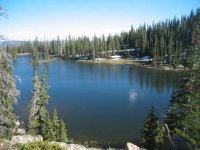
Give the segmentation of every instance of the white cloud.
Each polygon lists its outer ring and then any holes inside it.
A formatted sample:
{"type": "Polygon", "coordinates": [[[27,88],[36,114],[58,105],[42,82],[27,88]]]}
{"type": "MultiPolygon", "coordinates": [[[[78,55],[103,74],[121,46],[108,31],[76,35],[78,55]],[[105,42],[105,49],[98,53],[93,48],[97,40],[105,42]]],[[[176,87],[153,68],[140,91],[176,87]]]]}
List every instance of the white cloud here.
{"type": "Polygon", "coordinates": [[[71,36],[76,37],[84,35],[91,37],[93,37],[95,33],[97,36],[101,36],[103,33],[106,37],[107,36],[110,34],[118,34],[122,31],[128,31],[129,29],[129,27],[122,27],[104,28],[98,28],[92,27],[94,28],[82,28],[78,29],[76,28],[66,29],[61,29],[56,31],[54,30],[48,32],[47,30],[46,32],[40,31],[21,31],[13,33],[9,33],[4,35],[10,40],[34,40],[36,36],[40,39],[48,38],[49,39],[56,38],[58,35],[61,36],[59,37],[64,39],[66,37],[70,34],[71,36]]]}
{"type": "Polygon", "coordinates": [[[34,33],[33,31],[19,31],[21,32],[11,33],[7,34],[6,37],[10,40],[20,40],[27,39],[27,40],[33,37],[34,33]]]}
{"type": "Polygon", "coordinates": [[[48,38],[52,38],[57,36],[58,35],[60,34],[48,33],[40,33],[32,31],[19,31],[21,32],[11,33],[7,34],[6,37],[10,40],[27,40],[31,39],[29,40],[34,40],[36,36],[40,39],[48,38]]]}

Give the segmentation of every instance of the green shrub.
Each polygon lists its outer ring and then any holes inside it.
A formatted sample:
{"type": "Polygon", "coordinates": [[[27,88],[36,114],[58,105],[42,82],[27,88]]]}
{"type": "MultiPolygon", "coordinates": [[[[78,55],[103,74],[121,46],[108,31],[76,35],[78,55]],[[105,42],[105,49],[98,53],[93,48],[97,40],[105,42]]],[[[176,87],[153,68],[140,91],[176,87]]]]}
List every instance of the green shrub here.
{"type": "Polygon", "coordinates": [[[21,144],[17,146],[19,150],[66,150],[57,144],[51,144],[51,143],[47,141],[42,141],[44,142],[33,142],[25,144],[21,144]]]}

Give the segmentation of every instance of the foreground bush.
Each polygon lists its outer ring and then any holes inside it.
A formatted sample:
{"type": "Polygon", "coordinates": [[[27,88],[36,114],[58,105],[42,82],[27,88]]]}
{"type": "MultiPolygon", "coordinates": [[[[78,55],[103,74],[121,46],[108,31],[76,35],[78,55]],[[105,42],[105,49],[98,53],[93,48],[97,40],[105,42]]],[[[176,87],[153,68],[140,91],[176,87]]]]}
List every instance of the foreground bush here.
{"type": "Polygon", "coordinates": [[[21,144],[16,147],[20,150],[65,150],[65,149],[56,144],[51,144],[51,143],[47,141],[42,141],[44,142],[33,142],[25,144],[21,144]]]}

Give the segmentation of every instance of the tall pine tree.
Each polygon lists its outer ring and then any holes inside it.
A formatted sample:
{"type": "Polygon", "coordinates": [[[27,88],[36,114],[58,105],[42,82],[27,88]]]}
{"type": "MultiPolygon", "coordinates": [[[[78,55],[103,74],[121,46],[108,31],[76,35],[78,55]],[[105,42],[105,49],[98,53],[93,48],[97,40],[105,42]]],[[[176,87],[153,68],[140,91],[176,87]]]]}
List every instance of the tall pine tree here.
{"type": "Polygon", "coordinates": [[[12,68],[10,63],[11,61],[11,57],[5,50],[0,48],[0,138],[10,138],[12,134],[15,123],[15,116],[12,109],[12,106],[16,100],[16,96],[19,95],[19,91],[16,90],[15,80],[13,79],[12,74],[12,68]]]}
{"type": "Polygon", "coordinates": [[[154,150],[158,149],[160,144],[162,143],[163,137],[163,133],[161,125],[158,118],[155,115],[154,108],[153,106],[151,110],[148,114],[145,120],[144,127],[144,129],[142,133],[141,140],[141,145],[142,147],[150,150],[154,150]]]}
{"type": "Polygon", "coordinates": [[[52,121],[52,125],[53,131],[54,131],[56,136],[56,140],[59,141],[60,140],[59,127],[59,122],[58,115],[56,109],[54,109],[53,112],[52,121]]]}
{"type": "Polygon", "coordinates": [[[34,76],[33,81],[33,90],[32,97],[30,101],[29,107],[29,111],[27,127],[27,132],[31,134],[37,134],[39,133],[39,129],[40,123],[38,122],[39,118],[39,116],[38,114],[40,110],[40,104],[39,106],[40,100],[40,94],[41,86],[40,79],[38,71],[38,59],[37,52],[33,57],[34,76]]]}
{"type": "Polygon", "coordinates": [[[191,52],[190,59],[190,66],[189,70],[184,78],[183,83],[179,90],[173,94],[171,102],[171,105],[166,115],[165,120],[173,134],[178,134],[184,137],[190,141],[195,147],[195,149],[199,149],[200,147],[200,113],[200,88],[199,90],[200,84],[200,27],[199,29],[200,23],[200,9],[198,9],[194,18],[193,17],[192,44],[190,51],[191,52]]]}
{"type": "Polygon", "coordinates": [[[59,141],[62,142],[67,142],[67,132],[64,121],[62,119],[60,120],[59,129],[59,138],[60,136],[59,141]]]}
{"type": "Polygon", "coordinates": [[[42,133],[41,135],[43,136],[44,140],[54,141],[58,141],[56,139],[56,134],[53,129],[53,123],[49,115],[48,111],[45,111],[47,112],[42,114],[45,114],[44,123],[43,121],[42,128],[42,133]]]}

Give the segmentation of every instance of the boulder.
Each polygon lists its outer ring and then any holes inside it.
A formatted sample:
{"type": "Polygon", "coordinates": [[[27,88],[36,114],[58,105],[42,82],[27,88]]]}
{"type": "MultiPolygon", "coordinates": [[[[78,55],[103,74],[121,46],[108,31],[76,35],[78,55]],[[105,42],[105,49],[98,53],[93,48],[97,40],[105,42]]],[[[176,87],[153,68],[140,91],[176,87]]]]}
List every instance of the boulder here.
{"type": "Polygon", "coordinates": [[[10,150],[11,148],[10,141],[8,140],[1,140],[0,143],[0,150],[5,150],[9,149],[10,150]]]}
{"type": "Polygon", "coordinates": [[[52,141],[51,144],[55,144],[60,146],[61,147],[65,149],[68,149],[68,147],[67,143],[62,142],[58,142],[52,141]]]}
{"type": "Polygon", "coordinates": [[[20,129],[16,129],[15,133],[19,135],[23,135],[27,133],[26,132],[24,129],[18,128],[20,129]]]}
{"type": "Polygon", "coordinates": [[[30,142],[32,142],[43,141],[43,137],[41,135],[37,135],[33,136],[34,135],[25,134],[27,135],[17,135],[12,137],[11,142],[10,140],[11,145],[20,144],[24,144],[30,142]]]}
{"type": "Polygon", "coordinates": [[[67,144],[67,149],[70,150],[87,150],[87,148],[85,146],[77,144],[67,144]]]}
{"type": "Polygon", "coordinates": [[[15,125],[17,128],[20,124],[21,123],[17,120],[15,123],[15,125]]]}
{"type": "Polygon", "coordinates": [[[163,66],[163,70],[170,70],[172,69],[168,66],[163,66]]]}
{"type": "Polygon", "coordinates": [[[129,142],[127,142],[125,149],[126,150],[145,150],[143,149],[142,149],[139,147],[129,142]]]}
{"type": "Polygon", "coordinates": [[[184,66],[180,64],[178,65],[177,66],[178,71],[179,70],[183,70],[184,68],[184,66]]]}
{"type": "Polygon", "coordinates": [[[57,142],[53,141],[53,142],[50,143],[52,144],[56,144],[63,148],[67,150],[101,150],[97,148],[88,148],[82,145],[78,144],[73,144],[71,143],[69,144],[61,142],[57,142]]]}
{"type": "Polygon", "coordinates": [[[23,124],[23,122],[21,123],[17,120],[15,123],[15,127],[13,131],[13,133],[17,134],[18,135],[22,135],[26,134],[26,133],[25,129],[19,127],[23,124]]]}

